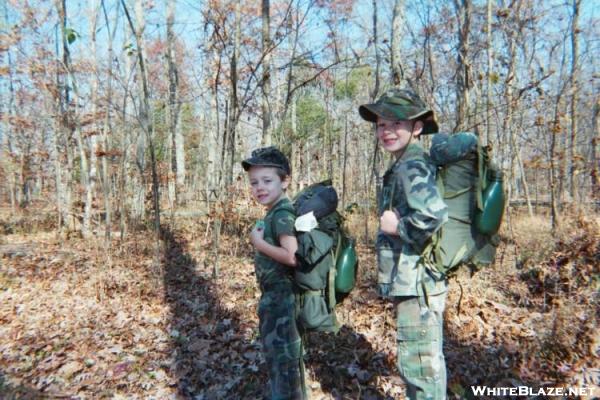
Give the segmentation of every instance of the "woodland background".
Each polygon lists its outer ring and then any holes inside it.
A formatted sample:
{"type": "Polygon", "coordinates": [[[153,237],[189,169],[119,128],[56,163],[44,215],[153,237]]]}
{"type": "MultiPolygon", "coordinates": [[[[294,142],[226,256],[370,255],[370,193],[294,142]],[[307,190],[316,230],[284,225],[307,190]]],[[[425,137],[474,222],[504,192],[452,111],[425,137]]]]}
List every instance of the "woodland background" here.
{"type": "Polygon", "coordinates": [[[511,386],[600,385],[598,322],[600,162],[599,14],[595,0],[431,1],[420,0],[156,1],[149,0],[29,1],[1,0],[0,43],[0,349],[0,395],[11,398],[75,397],[80,398],[260,398],[265,375],[256,334],[256,297],[248,230],[263,212],[253,203],[239,162],[258,146],[276,144],[291,158],[292,193],[317,180],[331,178],[340,195],[340,209],[361,246],[360,288],[343,304],[344,329],[338,337],[313,336],[308,358],[309,377],[316,398],[402,398],[403,388],[393,366],[394,346],[392,310],[374,292],[373,236],[377,226],[375,199],[388,158],[377,149],[373,127],[359,118],[357,108],[395,86],[412,88],[432,105],[443,132],[476,131],[505,172],[505,186],[509,200],[497,265],[452,284],[445,332],[451,395],[466,397],[470,383],[511,386]]]}

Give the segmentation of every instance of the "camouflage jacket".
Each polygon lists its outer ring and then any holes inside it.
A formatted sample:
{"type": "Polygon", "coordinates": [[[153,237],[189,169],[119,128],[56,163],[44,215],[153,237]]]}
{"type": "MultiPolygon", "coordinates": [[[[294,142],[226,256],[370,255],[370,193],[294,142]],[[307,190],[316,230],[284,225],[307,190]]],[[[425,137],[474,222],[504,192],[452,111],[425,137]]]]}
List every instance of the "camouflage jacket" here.
{"type": "MultiPolygon", "coordinates": [[[[291,202],[286,196],[280,200],[269,210],[264,218],[265,229],[264,234],[264,240],[270,244],[276,246],[280,246],[278,238],[282,235],[294,235],[294,226],[295,216],[291,202]]],[[[255,269],[257,280],[263,292],[277,286],[288,285],[292,285],[292,268],[288,267],[257,251],[255,254],[255,269]]]]}
{"type": "Polygon", "coordinates": [[[424,267],[419,261],[422,252],[432,236],[447,219],[447,207],[440,195],[436,183],[436,169],[419,143],[410,143],[403,155],[394,162],[384,175],[382,192],[379,201],[379,216],[386,210],[393,210],[400,217],[397,229],[398,235],[389,235],[379,231],[377,237],[378,271],[379,293],[384,296],[420,296],[443,293],[446,289],[445,279],[439,274],[424,267]]]}

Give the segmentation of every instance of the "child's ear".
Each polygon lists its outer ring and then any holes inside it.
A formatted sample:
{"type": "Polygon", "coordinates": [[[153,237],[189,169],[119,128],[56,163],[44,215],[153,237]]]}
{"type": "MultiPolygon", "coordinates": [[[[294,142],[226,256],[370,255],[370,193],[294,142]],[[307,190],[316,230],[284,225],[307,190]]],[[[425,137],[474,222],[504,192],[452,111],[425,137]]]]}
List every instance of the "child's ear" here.
{"type": "Polygon", "coordinates": [[[289,175],[287,175],[282,181],[282,188],[285,190],[289,186],[291,179],[289,175]]]}
{"type": "Polygon", "coordinates": [[[424,125],[423,121],[419,120],[414,123],[412,133],[415,138],[419,136],[422,133],[424,125]]]}

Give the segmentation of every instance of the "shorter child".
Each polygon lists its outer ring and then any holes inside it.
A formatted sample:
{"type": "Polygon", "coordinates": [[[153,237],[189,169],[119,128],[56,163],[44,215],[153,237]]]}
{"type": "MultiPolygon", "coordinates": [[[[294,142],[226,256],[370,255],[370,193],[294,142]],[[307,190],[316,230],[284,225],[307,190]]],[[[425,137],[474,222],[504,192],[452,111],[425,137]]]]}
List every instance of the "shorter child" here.
{"type": "Polygon", "coordinates": [[[264,226],[256,226],[250,234],[251,242],[255,248],[255,269],[258,283],[262,293],[258,308],[259,329],[270,380],[270,399],[306,399],[303,371],[301,358],[302,352],[301,338],[296,323],[295,299],[292,270],[296,265],[295,253],[298,247],[294,231],[295,216],[293,206],[284,191],[288,188],[291,170],[287,159],[275,146],[253,150],[251,157],[241,162],[244,170],[248,172],[252,195],[258,203],[266,207],[267,213],[264,218],[264,226]]]}

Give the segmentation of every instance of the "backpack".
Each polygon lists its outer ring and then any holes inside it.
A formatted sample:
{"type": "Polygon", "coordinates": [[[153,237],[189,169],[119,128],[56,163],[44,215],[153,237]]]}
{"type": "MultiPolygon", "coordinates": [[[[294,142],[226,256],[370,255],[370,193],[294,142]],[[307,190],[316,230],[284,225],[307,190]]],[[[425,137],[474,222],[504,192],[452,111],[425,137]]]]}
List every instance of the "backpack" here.
{"type": "Polygon", "coordinates": [[[445,275],[451,275],[462,265],[467,265],[475,270],[493,263],[499,241],[497,233],[501,223],[505,204],[505,198],[502,186],[502,173],[490,160],[490,147],[482,147],[478,137],[475,133],[462,132],[448,135],[441,132],[433,137],[430,152],[430,158],[438,169],[436,181],[439,190],[448,208],[448,220],[435,234],[424,252],[424,259],[426,263],[445,275]]]}
{"type": "Polygon", "coordinates": [[[337,193],[328,180],[308,186],[294,198],[294,207],[298,218],[312,211],[318,223],[317,227],[307,232],[296,231],[298,246],[296,257],[298,264],[294,271],[294,280],[297,287],[297,320],[303,331],[314,331],[337,332],[340,328],[334,308],[351,292],[355,284],[358,265],[353,239],[347,233],[343,226],[343,217],[336,211],[338,200],[337,193]]]}

